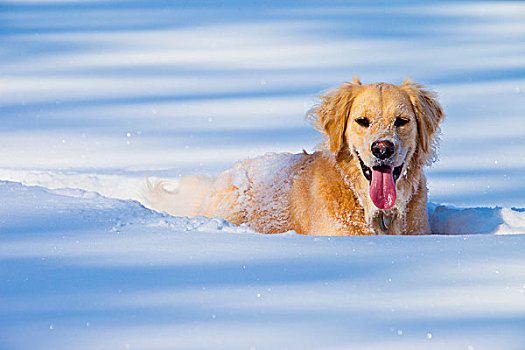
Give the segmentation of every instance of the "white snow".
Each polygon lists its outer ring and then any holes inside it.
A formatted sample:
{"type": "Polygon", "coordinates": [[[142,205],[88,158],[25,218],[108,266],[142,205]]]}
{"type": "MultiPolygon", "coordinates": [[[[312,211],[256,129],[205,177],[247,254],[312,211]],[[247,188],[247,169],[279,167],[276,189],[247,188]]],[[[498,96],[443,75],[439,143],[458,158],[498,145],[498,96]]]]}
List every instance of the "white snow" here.
{"type": "Polygon", "coordinates": [[[518,2],[426,2],[405,4],[386,2],[216,2],[3,0],[0,24],[0,267],[0,349],[499,349],[522,349],[525,342],[525,119],[523,108],[525,85],[525,4],[518,2]],[[315,95],[350,79],[355,72],[365,82],[400,82],[407,76],[438,91],[446,113],[438,162],[427,172],[430,192],[429,212],[434,233],[449,234],[417,237],[310,237],[294,234],[262,235],[219,219],[173,217],[146,209],[137,201],[146,176],[177,181],[181,176],[198,173],[215,176],[241,159],[276,152],[311,151],[322,138],[303,118],[315,101],[315,95]]]}

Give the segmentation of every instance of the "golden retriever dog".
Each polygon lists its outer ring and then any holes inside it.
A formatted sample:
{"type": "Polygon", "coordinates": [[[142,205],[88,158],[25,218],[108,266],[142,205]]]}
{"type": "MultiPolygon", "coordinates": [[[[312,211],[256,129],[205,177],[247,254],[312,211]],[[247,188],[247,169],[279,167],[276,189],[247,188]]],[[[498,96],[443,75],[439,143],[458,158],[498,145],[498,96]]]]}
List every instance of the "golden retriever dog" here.
{"type": "Polygon", "coordinates": [[[357,78],[353,81],[320,96],[320,103],[308,114],[314,126],[328,137],[326,141],[315,153],[286,154],[271,154],[239,162],[213,179],[203,176],[186,176],[172,189],[163,181],[147,185],[145,200],[151,208],[178,216],[193,216],[221,217],[235,224],[244,224],[261,233],[280,233],[292,230],[300,234],[325,235],[426,234],[430,232],[427,210],[427,187],[423,169],[435,159],[438,126],[445,115],[434,93],[423,86],[406,80],[400,85],[384,83],[364,84],[357,78]]]}

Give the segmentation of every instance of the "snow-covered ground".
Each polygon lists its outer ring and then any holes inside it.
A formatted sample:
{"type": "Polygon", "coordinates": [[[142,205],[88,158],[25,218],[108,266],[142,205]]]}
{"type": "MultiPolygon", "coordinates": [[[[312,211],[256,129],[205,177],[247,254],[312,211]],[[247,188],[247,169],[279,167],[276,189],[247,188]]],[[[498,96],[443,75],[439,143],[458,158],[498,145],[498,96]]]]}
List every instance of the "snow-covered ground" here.
{"type": "Polygon", "coordinates": [[[388,237],[308,237],[291,233],[280,235],[260,235],[242,227],[238,228],[218,219],[189,219],[167,217],[144,208],[136,202],[108,199],[94,193],[75,190],[54,191],[5,182],[0,184],[0,195],[12,201],[0,208],[2,293],[1,314],[2,349],[352,349],[523,349],[525,304],[523,236],[472,235],[468,236],[388,237]]]}
{"type": "Polygon", "coordinates": [[[0,303],[0,349],[489,349],[524,349],[525,339],[525,234],[525,187],[525,4],[518,2],[462,2],[448,1],[402,2],[280,1],[251,2],[237,1],[19,1],[0,1],[0,303]],[[317,238],[288,234],[265,236],[220,220],[175,218],[150,211],[136,202],[145,176],[173,178],[192,173],[217,174],[240,159],[272,152],[312,150],[321,138],[303,119],[318,93],[350,79],[354,72],[365,82],[401,82],[406,75],[437,90],[446,111],[439,162],[428,171],[433,232],[464,234],[454,236],[317,238]],[[500,237],[493,233],[519,233],[500,237]]]}

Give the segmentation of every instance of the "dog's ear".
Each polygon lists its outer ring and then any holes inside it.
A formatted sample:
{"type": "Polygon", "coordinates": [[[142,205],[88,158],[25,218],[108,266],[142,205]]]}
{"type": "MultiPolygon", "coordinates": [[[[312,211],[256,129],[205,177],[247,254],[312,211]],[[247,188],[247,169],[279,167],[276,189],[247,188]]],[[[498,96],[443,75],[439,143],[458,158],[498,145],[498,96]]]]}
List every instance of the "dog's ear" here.
{"type": "Polygon", "coordinates": [[[443,110],[437,99],[437,94],[421,84],[414,83],[408,79],[402,82],[410,97],[411,102],[415,110],[417,119],[418,137],[422,150],[427,154],[432,152],[434,138],[438,130],[439,124],[444,118],[443,110]]]}
{"type": "Polygon", "coordinates": [[[342,148],[344,141],[344,135],[348,118],[353,101],[360,87],[361,83],[358,78],[354,78],[353,83],[348,83],[338,88],[328,92],[320,96],[321,101],[320,105],[312,109],[309,113],[310,117],[314,120],[314,126],[320,131],[326,134],[329,138],[330,149],[333,153],[337,153],[342,148]]]}

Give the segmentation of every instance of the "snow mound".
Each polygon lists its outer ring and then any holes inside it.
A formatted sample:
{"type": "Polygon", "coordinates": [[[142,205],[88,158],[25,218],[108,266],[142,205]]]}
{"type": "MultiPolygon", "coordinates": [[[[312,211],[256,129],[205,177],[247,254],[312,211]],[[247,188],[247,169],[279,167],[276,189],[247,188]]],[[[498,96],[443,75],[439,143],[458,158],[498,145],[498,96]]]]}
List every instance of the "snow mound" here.
{"type": "Polygon", "coordinates": [[[433,211],[429,208],[431,228],[433,234],[516,234],[525,233],[525,209],[493,207],[495,208],[457,208],[440,205],[436,207],[433,211]]]}
{"type": "Polygon", "coordinates": [[[63,188],[53,190],[37,186],[25,186],[19,183],[4,181],[0,181],[0,195],[8,205],[0,207],[0,232],[30,232],[38,230],[50,231],[57,230],[69,230],[99,227],[110,232],[119,232],[125,227],[131,226],[164,227],[176,232],[189,231],[222,232],[241,233],[254,232],[249,228],[243,225],[239,226],[234,225],[221,218],[212,218],[198,217],[190,219],[185,217],[174,217],[148,209],[135,200],[123,200],[104,197],[96,192],[79,189],[63,188]],[[33,208],[29,211],[23,208],[33,208]]]}

